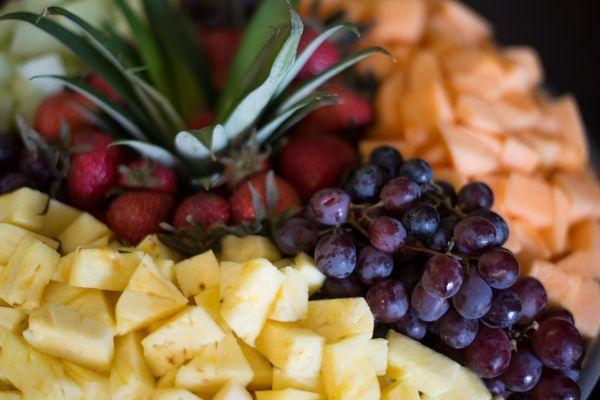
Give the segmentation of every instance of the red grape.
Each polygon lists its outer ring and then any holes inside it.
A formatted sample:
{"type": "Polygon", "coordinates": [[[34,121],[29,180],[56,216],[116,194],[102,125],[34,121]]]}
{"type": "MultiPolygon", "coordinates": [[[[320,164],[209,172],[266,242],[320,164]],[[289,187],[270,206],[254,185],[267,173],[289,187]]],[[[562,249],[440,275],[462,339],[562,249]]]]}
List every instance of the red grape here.
{"type": "Polygon", "coordinates": [[[438,334],[441,340],[442,340],[449,346],[456,349],[462,349],[472,343],[476,336],[478,329],[478,321],[473,319],[466,319],[457,313],[454,309],[450,309],[436,324],[438,334]]]}
{"type": "Polygon", "coordinates": [[[462,266],[454,257],[447,255],[435,255],[426,262],[422,279],[422,286],[431,294],[446,299],[455,295],[461,287],[463,280],[462,266]]]}
{"type": "Polygon", "coordinates": [[[532,400],[579,400],[581,397],[581,393],[580,389],[576,383],[567,377],[559,374],[544,374],[544,375],[530,393],[532,400]]]}
{"type": "Polygon", "coordinates": [[[519,276],[519,266],[518,262],[512,253],[508,250],[501,248],[494,248],[482,254],[478,262],[478,272],[486,281],[490,286],[496,289],[505,289],[513,285],[517,280],[519,276]]]}
{"type": "Polygon", "coordinates": [[[396,252],[405,245],[407,234],[405,228],[397,219],[387,216],[377,217],[371,225],[369,231],[369,239],[372,246],[378,250],[386,253],[391,254],[396,252]]]}
{"type": "Polygon", "coordinates": [[[346,236],[339,233],[332,233],[321,238],[317,244],[315,251],[315,260],[318,267],[327,277],[340,279],[349,276],[354,270],[356,266],[356,250],[351,240],[346,236]]]}
{"type": "Polygon", "coordinates": [[[388,146],[379,146],[372,151],[369,157],[369,163],[376,165],[383,169],[386,173],[389,178],[394,178],[397,176],[398,170],[404,161],[402,155],[395,148],[388,146]]]}
{"type": "Polygon", "coordinates": [[[481,182],[473,182],[463,186],[458,192],[457,197],[459,206],[463,208],[464,211],[468,212],[480,209],[490,209],[494,202],[494,195],[489,186],[481,182]]]}
{"type": "Polygon", "coordinates": [[[418,283],[414,288],[411,297],[411,305],[418,318],[426,322],[430,322],[435,321],[442,317],[447,311],[449,307],[448,303],[445,299],[429,294],[423,287],[421,283],[418,283]]]}
{"type": "Polygon", "coordinates": [[[459,314],[468,319],[477,319],[482,317],[490,310],[492,301],[492,290],[489,286],[478,274],[472,272],[465,275],[462,286],[456,295],[452,299],[454,306],[459,314]]]}
{"type": "Polygon", "coordinates": [[[499,376],[505,372],[510,362],[511,356],[511,348],[509,338],[502,330],[488,328],[484,326],[480,326],[476,338],[465,350],[466,360],[466,364],[474,373],[483,378],[489,379],[499,376]]]}
{"type": "Polygon", "coordinates": [[[531,351],[525,348],[522,348],[513,353],[508,368],[501,377],[502,380],[508,389],[515,392],[526,392],[532,389],[538,382],[542,374],[543,366],[539,359],[533,355],[531,351]]]}
{"type": "Polygon", "coordinates": [[[554,309],[548,310],[541,315],[540,316],[538,320],[543,321],[550,318],[555,317],[561,318],[567,321],[573,325],[575,325],[574,317],[572,313],[569,311],[563,308],[558,308],[554,309]]]}
{"type": "Polygon", "coordinates": [[[381,191],[380,196],[387,210],[393,213],[398,213],[406,211],[421,195],[421,190],[418,184],[406,177],[401,177],[392,180],[385,185],[381,191]]]}
{"type": "Polygon", "coordinates": [[[433,173],[430,165],[425,161],[421,159],[412,159],[407,161],[399,167],[398,176],[404,176],[409,178],[415,182],[419,184],[423,184],[427,183],[432,179],[433,173]]]}
{"type": "Polygon", "coordinates": [[[557,370],[568,368],[576,364],[583,353],[584,345],[582,337],[576,328],[569,322],[561,318],[554,317],[546,320],[541,323],[538,330],[532,335],[532,343],[535,353],[546,367],[557,370]]]}
{"type": "Polygon", "coordinates": [[[439,215],[435,208],[432,205],[421,202],[414,205],[407,210],[403,216],[402,220],[405,227],[411,235],[421,238],[427,238],[433,236],[439,228],[439,215]]]}
{"type": "Polygon", "coordinates": [[[509,290],[501,290],[494,293],[490,310],[481,318],[482,322],[490,328],[507,328],[515,324],[519,319],[521,312],[521,304],[518,296],[513,292],[509,290]]]}
{"type": "Polygon", "coordinates": [[[496,233],[494,246],[501,246],[505,244],[508,239],[509,234],[509,230],[508,225],[504,219],[499,215],[493,211],[484,209],[480,209],[470,213],[469,216],[477,216],[482,217],[490,222],[494,226],[496,233]]]}
{"type": "Polygon", "coordinates": [[[372,247],[369,246],[364,248],[359,252],[358,261],[358,270],[357,268],[358,275],[363,283],[367,285],[372,285],[390,276],[394,267],[393,257],[390,255],[379,251],[372,247]]]}
{"type": "Polygon", "coordinates": [[[406,292],[401,282],[391,279],[387,279],[376,284],[369,289],[365,297],[377,322],[390,323],[396,322],[407,312],[409,304],[406,292]]]}
{"type": "Polygon", "coordinates": [[[314,194],[309,201],[308,210],[312,218],[316,221],[325,225],[334,226],[344,223],[347,220],[349,212],[351,199],[349,195],[341,189],[333,188],[327,188],[319,191],[314,194]]]}
{"type": "Polygon", "coordinates": [[[422,340],[425,336],[427,332],[427,325],[424,321],[420,320],[412,309],[408,309],[404,316],[397,321],[393,324],[394,329],[403,334],[412,338],[416,340],[422,340]]]}
{"type": "Polygon", "coordinates": [[[520,317],[518,323],[522,325],[527,324],[534,320],[538,314],[544,310],[547,305],[548,301],[546,292],[542,284],[536,279],[532,277],[523,277],[510,289],[519,296],[522,308],[520,317]]]}
{"type": "Polygon", "coordinates": [[[301,252],[312,253],[318,241],[318,232],[314,223],[306,219],[293,217],[283,221],[277,226],[275,234],[275,241],[281,251],[287,255],[295,255],[301,252]]]}
{"type": "Polygon", "coordinates": [[[492,223],[483,217],[469,216],[460,221],[455,227],[453,233],[456,249],[460,252],[469,255],[479,254],[495,245],[496,237],[496,231],[492,223]]]}

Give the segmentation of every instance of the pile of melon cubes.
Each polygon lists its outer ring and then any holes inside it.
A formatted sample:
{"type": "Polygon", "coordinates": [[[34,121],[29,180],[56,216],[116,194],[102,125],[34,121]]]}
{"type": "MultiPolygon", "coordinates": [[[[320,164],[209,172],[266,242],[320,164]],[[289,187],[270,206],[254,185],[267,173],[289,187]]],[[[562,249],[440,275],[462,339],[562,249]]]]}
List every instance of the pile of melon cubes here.
{"type": "Polygon", "coordinates": [[[480,379],[458,363],[401,334],[390,332],[386,338],[373,338],[374,318],[364,298],[309,300],[309,296],[319,290],[326,279],[308,255],[301,253],[293,259],[282,259],[278,249],[266,236],[224,237],[218,259],[211,250],[187,259],[161,244],[154,234],[134,247],[125,247],[114,240],[111,230],[91,215],[78,211],[27,187],[0,197],[0,399],[113,400],[321,400],[436,399],[491,400],[491,396],[480,379]]]}
{"type": "MultiPolygon", "coordinates": [[[[547,288],[550,301],[573,311],[578,329],[588,337],[596,337],[600,329],[600,287],[595,279],[600,277],[600,187],[590,168],[585,131],[575,100],[570,96],[551,98],[542,91],[543,71],[535,50],[525,47],[499,48],[494,44],[490,24],[460,2],[449,0],[354,0],[348,1],[322,0],[320,11],[326,16],[344,9],[352,20],[374,22],[362,41],[363,46],[378,45],[387,48],[397,60],[396,64],[381,56],[370,58],[361,65],[361,69],[375,74],[381,84],[375,101],[376,121],[369,137],[361,142],[361,152],[366,156],[373,147],[383,144],[395,146],[406,157],[421,157],[433,165],[438,179],[444,179],[459,187],[468,181],[479,180],[489,183],[496,195],[495,209],[509,221],[511,235],[507,247],[517,255],[525,273],[537,277],[547,288]]],[[[309,0],[304,11],[309,13],[309,0]]]]}

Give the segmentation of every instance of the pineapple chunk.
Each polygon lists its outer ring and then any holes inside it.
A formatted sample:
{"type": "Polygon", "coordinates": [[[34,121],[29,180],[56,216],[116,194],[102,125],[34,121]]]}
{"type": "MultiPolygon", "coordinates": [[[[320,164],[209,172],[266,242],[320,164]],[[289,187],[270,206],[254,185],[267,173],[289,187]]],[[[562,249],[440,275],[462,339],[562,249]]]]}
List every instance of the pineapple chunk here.
{"type": "Polygon", "coordinates": [[[261,330],[269,311],[284,280],[283,274],[266,259],[257,259],[243,263],[241,272],[231,283],[231,287],[224,293],[220,311],[221,315],[235,333],[239,337],[247,343],[252,346],[261,330]]]}
{"type": "Polygon", "coordinates": [[[110,400],[109,391],[109,380],[107,376],[98,373],[87,369],[73,363],[65,362],[64,365],[65,374],[81,387],[83,391],[83,395],[82,399],[89,400],[110,400]]]}
{"type": "Polygon", "coordinates": [[[59,262],[55,271],[51,278],[51,281],[63,283],[68,283],[70,276],[73,262],[77,253],[76,252],[72,252],[60,258],[59,262]]]}
{"type": "Polygon", "coordinates": [[[248,261],[260,258],[264,258],[272,262],[278,261],[281,257],[279,250],[271,240],[264,236],[252,235],[243,237],[239,237],[232,235],[226,235],[221,241],[221,255],[220,259],[223,261],[230,261],[242,263],[248,261]]]}
{"type": "Polygon", "coordinates": [[[157,380],[156,384],[156,388],[171,388],[175,386],[175,381],[178,369],[172,369],[163,376],[157,380]]]}
{"type": "Polygon", "coordinates": [[[108,248],[96,249],[85,248],[76,250],[73,257],[69,278],[69,284],[76,287],[91,288],[114,291],[124,291],[133,273],[139,264],[143,254],[138,252],[130,253],[121,253],[116,250],[108,248]]]}
{"type": "Polygon", "coordinates": [[[34,232],[40,232],[44,223],[43,212],[49,199],[49,195],[24,187],[13,192],[0,197],[0,222],[4,222],[21,227],[34,232]]]}
{"type": "Polygon", "coordinates": [[[17,391],[1,391],[0,394],[0,400],[20,400],[23,398],[21,393],[17,391]]]}
{"type": "Polygon", "coordinates": [[[238,383],[232,381],[223,386],[219,391],[211,400],[252,400],[253,398],[243,386],[238,383]]]}
{"type": "Polygon", "coordinates": [[[211,317],[219,326],[223,332],[230,332],[231,330],[227,324],[221,316],[220,311],[220,292],[219,288],[215,287],[215,288],[208,289],[198,294],[194,298],[196,305],[203,307],[207,311],[211,317]]]}
{"type": "Polygon", "coordinates": [[[111,369],[109,381],[110,400],[149,399],[153,393],[155,384],[153,377],[144,359],[140,342],[141,337],[138,332],[133,332],[124,336],[116,338],[115,345],[116,349],[114,358],[111,369]]]}
{"type": "Polygon", "coordinates": [[[308,283],[305,277],[298,271],[291,267],[284,267],[281,271],[284,275],[284,280],[271,310],[268,316],[269,319],[282,322],[292,322],[301,320],[306,318],[308,306],[308,283]]]}
{"type": "Polygon", "coordinates": [[[175,272],[178,284],[181,290],[186,297],[194,296],[205,290],[219,286],[220,276],[219,264],[212,250],[206,252],[186,260],[180,262],[175,265],[175,272]]]}
{"type": "Polygon", "coordinates": [[[325,338],[328,343],[333,343],[343,338],[364,333],[372,334],[374,327],[374,318],[369,307],[364,298],[346,298],[342,299],[316,300],[308,302],[308,311],[307,318],[299,323],[301,326],[314,331],[325,338]]]}
{"type": "Polygon", "coordinates": [[[253,372],[251,367],[245,357],[242,350],[238,344],[236,338],[230,333],[225,336],[220,342],[211,344],[205,346],[196,354],[192,360],[178,370],[175,382],[175,386],[185,388],[197,394],[207,394],[211,395],[217,392],[219,388],[231,380],[245,387],[253,378],[253,372]]]}
{"type": "Polygon", "coordinates": [[[163,275],[168,280],[175,284],[178,282],[176,282],[175,269],[174,271],[175,262],[171,260],[165,259],[155,259],[155,263],[158,269],[163,275]]]}
{"type": "Polygon", "coordinates": [[[56,237],[61,233],[80,216],[83,212],[75,208],[54,199],[50,199],[47,212],[42,215],[42,225],[40,231],[41,234],[51,237],[56,237]]]}
{"type": "Polygon", "coordinates": [[[320,374],[309,376],[287,374],[284,370],[278,368],[274,368],[273,373],[273,382],[272,389],[276,390],[280,390],[288,388],[296,389],[316,393],[324,393],[322,379],[320,374]]]}
{"type": "Polygon", "coordinates": [[[369,355],[373,363],[377,375],[381,376],[385,375],[387,370],[388,352],[388,343],[386,339],[379,338],[381,339],[372,339],[370,342],[370,350],[369,355]]]}
{"type": "Polygon", "coordinates": [[[15,308],[0,306],[0,335],[4,332],[21,333],[25,328],[27,321],[27,314],[20,310],[15,308]]]}
{"type": "Polygon", "coordinates": [[[38,351],[31,347],[21,338],[10,333],[0,335],[0,346],[2,350],[0,354],[0,373],[4,375],[8,381],[24,394],[25,398],[38,399],[69,399],[78,400],[82,399],[82,390],[73,380],[66,376],[64,368],[61,362],[38,351]]]}
{"type": "Polygon", "coordinates": [[[123,335],[134,330],[146,327],[152,323],[176,313],[183,309],[187,304],[187,300],[175,286],[162,275],[150,257],[146,255],[142,259],[139,265],[133,274],[125,290],[120,297],[116,305],[117,335],[123,335]]]}
{"type": "Polygon", "coordinates": [[[466,368],[460,366],[454,385],[449,390],[438,396],[424,397],[424,399],[433,400],[490,400],[492,397],[482,380],[466,368]]]}
{"type": "Polygon", "coordinates": [[[89,243],[84,246],[79,247],[81,248],[105,248],[109,246],[111,238],[111,235],[107,235],[99,238],[89,243]]]}
{"type": "Polygon", "coordinates": [[[369,354],[371,350],[369,345],[370,335],[362,334],[344,339],[336,343],[325,346],[322,369],[323,382],[328,399],[333,400],[380,399],[380,389],[375,370],[369,354]]]}
{"type": "Polygon", "coordinates": [[[41,300],[42,307],[46,307],[52,304],[63,304],[68,302],[80,296],[88,291],[88,289],[74,287],[69,285],[65,283],[54,282],[50,282],[43,294],[42,301],[41,300]]]}
{"type": "Polygon", "coordinates": [[[19,244],[18,248],[0,277],[0,298],[15,307],[21,307],[27,311],[38,307],[44,290],[48,284],[57,267],[60,257],[56,251],[39,240],[32,236],[26,236],[19,244]]]}
{"type": "Polygon", "coordinates": [[[256,400],[321,400],[321,396],[319,394],[293,389],[287,388],[289,389],[280,390],[260,391],[256,392],[256,400]]]}
{"type": "Polygon", "coordinates": [[[103,372],[108,372],[114,353],[114,323],[112,322],[111,309],[103,293],[97,290],[87,290],[84,294],[64,303],[48,304],[33,312],[30,317],[28,329],[22,333],[24,337],[30,345],[49,355],[65,359],[91,369],[103,372]]]}
{"type": "Polygon", "coordinates": [[[248,388],[252,390],[268,389],[271,388],[273,381],[273,368],[269,361],[256,350],[239,339],[238,342],[246,359],[253,370],[253,380],[248,384],[248,388]]]}
{"type": "Polygon", "coordinates": [[[292,266],[293,264],[293,260],[290,258],[282,258],[272,263],[275,265],[275,266],[281,269],[287,267],[292,266]]]}
{"type": "Polygon", "coordinates": [[[410,376],[419,391],[433,397],[438,396],[450,390],[456,381],[460,365],[448,358],[440,354],[416,341],[405,336],[390,330],[388,334],[389,349],[388,360],[388,370],[387,375],[394,379],[401,379],[406,376],[410,376]]]}
{"type": "Polygon", "coordinates": [[[144,252],[149,254],[155,259],[165,259],[172,260],[178,262],[182,258],[181,254],[165,245],[159,240],[156,234],[146,236],[136,247],[136,250],[144,252]]]}
{"type": "Polygon", "coordinates": [[[43,242],[54,250],[58,249],[59,243],[56,241],[47,237],[33,233],[23,228],[5,223],[0,223],[0,265],[6,265],[14,254],[19,244],[24,237],[29,236],[33,236],[43,242]]]}
{"type": "Polygon", "coordinates": [[[412,381],[410,379],[406,380],[395,381],[384,389],[382,393],[382,400],[421,400],[418,390],[412,381]]]}
{"type": "Polygon", "coordinates": [[[311,330],[296,327],[290,324],[285,324],[268,320],[256,341],[256,349],[268,359],[275,366],[282,369],[288,374],[307,376],[315,376],[320,372],[324,342],[324,339],[311,330]]]}
{"type": "Polygon", "coordinates": [[[226,262],[221,262],[219,267],[220,269],[220,297],[223,298],[228,290],[229,290],[239,277],[243,269],[243,264],[234,262],[224,261],[226,262]]]}
{"type": "Polygon", "coordinates": [[[164,388],[162,389],[157,389],[153,394],[150,400],[202,400],[202,399],[189,391],[185,389],[175,388],[164,388]]]}
{"type": "Polygon", "coordinates": [[[312,257],[304,253],[299,253],[295,258],[292,266],[300,272],[306,279],[308,283],[309,290],[309,294],[311,295],[319,291],[323,285],[327,277],[319,270],[314,261],[312,257]]]}
{"type": "Polygon", "coordinates": [[[89,213],[82,213],[66,228],[57,237],[61,244],[61,248],[64,254],[70,253],[79,247],[84,246],[95,241],[100,238],[111,235],[110,229],[104,224],[99,221],[89,213]]]}
{"type": "Polygon", "coordinates": [[[189,307],[166,322],[159,328],[142,340],[142,345],[144,349],[144,354],[152,372],[156,376],[162,376],[174,368],[178,367],[198,352],[203,345],[219,341],[224,337],[224,333],[206,311],[203,307],[193,306],[189,307]]]}

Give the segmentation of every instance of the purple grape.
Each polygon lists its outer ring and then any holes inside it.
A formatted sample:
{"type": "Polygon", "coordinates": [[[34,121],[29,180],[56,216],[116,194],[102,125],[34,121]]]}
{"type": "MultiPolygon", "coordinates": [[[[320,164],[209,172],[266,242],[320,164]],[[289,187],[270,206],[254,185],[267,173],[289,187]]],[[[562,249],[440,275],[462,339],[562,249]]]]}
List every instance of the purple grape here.
{"type": "Polygon", "coordinates": [[[531,396],[525,393],[512,393],[505,399],[510,400],[532,400],[531,396]]]}
{"type": "Polygon", "coordinates": [[[402,156],[395,148],[388,146],[379,146],[372,151],[369,158],[369,163],[376,165],[385,171],[389,179],[397,177],[398,170],[404,161],[402,156]]]}
{"type": "Polygon", "coordinates": [[[518,262],[514,256],[509,250],[502,248],[496,248],[483,253],[478,262],[478,272],[486,281],[490,286],[496,289],[505,289],[515,284],[519,276],[519,266],[518,262]]]}
{"type": "Polygon", "coordinates": [[[394,218],[386,216],[382,216],[375,219],[371,225],[369,231],[369,239],[372,246],[376,249],[385,253],[392,254],[396,252],[405,245],[407,234],[405,229],[401,222],[394,218]]]}
{"type": "Polygon", "coordinates": [[[425,161],[421,159],[412,159],[407,161],[399,168],[398,175],[407,177],[415,182],[419,184],[423,184],[427,183],[432,179],[433,173],[430,165],[425,161]]]}
{"type": "Polygon", "coordinates": [[[355,201],[360,202],[368,201],[376,199],[385,181],[386,176],[382,169],[374,165],[366,165],[356,170],[344,186],[345,189],[355,201]]]}
{"type": "Polygon", "coordinates": [[[449,249],[451,242],[454,227],[456,226],[457,220],[454,216],[448,216],[441,219],[439,225],[438,229],[428,240],[429,247],[434,250],[441,252],[445,252],[449,249]]]}
{"type": "Polygon", "coordinates": [[[421,283],[418,283],[413,289],[411,297],[411,305],[417,317],[423,321],[428,322],[432,322],[437,320],[443,316],[448,310],[449,306],[447,301],[443,298],[431,295],[424,289],[421,283]]]}
{"type": "Polygon", "coordinates": [[[481,182],[473,182],[465,185],[458,191],[457,198],[458,204],[466,213],[480,209],[490,209],[494,202],[494,195],[489,186],[481,182]]]}
{"type": "Polygon", "coordinates": [[[311,216],[314,220],[324,225],[335,226],[346,222],[349,214],[351,200],[349,195],[341,189],[333,188],[326,188],[315,193],[311,198],[309,202],[308,209],[311,216]]]}
{"type": "Polygon", "coordinates": [[[47,159],[42,155],[35,153],[24,151],[19,160],[19,170],[40,186],[46,186],[52,177],[52,173],[47,159]]]}
{"type": "Polygon", "coordinates": [[[453,304],[459,314],[468,319],[477,319],[482,317],[490,310],[493,296],[492,290],[489,286],[478,274],[472,272],[465,275],[462,286],[456,295],[452,299],[453,304]]]}
{"type": "Polygon", "coordinates": [[[469,255],[479,254],[489,249],[495,245],[496,235],[496,231],[491,222],[484,218],[475,216],[471,216],[459,221],[455,227],[453,233],[454,240],[456,248],[459,252],[469,255]]]}
{"type": "Polygon", "coordinates": [[[565,376],[555,373],[553,374],[544,374],[537,385],[533,389],[530,393],[532,400],[579,400],[581,397],[581,391],[577,383],[565,376]]]}
{"type": "Polygon", "coordinates": [[[19,140],[16,135],[12,134],[6,134],[0,133],[0,168],[7,170],[13,167],[20,149],[20,144],[19,140]]]}
{"type": "Polygon", "coordinates": [[[280,250],[287,255],[295,255],[301,252],[308,253],[312,253],[318,241],[318,232],[314,223],[304,218],[292,217],[281,222],[277,228],[275,234],[275,241],[280,250]]]}
{"type": "Polygon", "coordinates": [[[575,322],[573,314],[569,311],[563,308],[558,308],[554,309],[548,310],[541,315],[540,315],[538,320],[543,321],[547,319],[555,317],[564,319],[573,325],[575,325],[575,322]]]}
{"type": "Polygon", "coordinates": [[[406,292],[401,282],[391,279],[387,279],[376,284],[369,289],[365,298],[377,322],[390,323],[398,321],[407,311],[409,306],[406,292]]]}
{"type": "Polygon", "coordinates": [[[511,346],[508,336],[502,330],[488,328],[484,326],[480,326],[475,340],[465,349],[466,365],[469,368],[476,374],[482,378],[490,379],[499,376],[505,372],[511,360],[511,346]]]}
{"type": "Polygon", "coordinates": [[[422,277],[423,271],[421,266],[415,263],[403,263],[399,265],[397,263],[393,273],[394,278],[402,282],[406,290],[410,293],[412,293],[413,288],[419,283],[422,277]]]}
{"type": "Polygon", "coordinates": [[[561,374],[565,376],[574,381],[577,381],[579,378],[581,373],[581,369],[577,367],[571,367],[569,368],[564,369],[557,371],[561,374]]]}
{"type": "Polygon", "coordinates": [[[23,174],[19,172],[9,172],[0,178],[0,195],[11,192],[19,188],[27,186],[28,187],[35,188],[35,184],[31,180],[30,178],[23,174]]]}
{"type": "Polygon", "coordinates": [[[507,328],[515,324],[519,319],[521,312],[521,303],[518,296],[513,292],[509,290],[501,290],[494,293],[490,310],[481,318],[481,321],[490,328],[507,328]]]}
{"type": "Polygon", "coordinates": [[[561,318],[554,317],[546,320],[541,323],[538,330],[534,333],[531,340],[535,353],[544,365],[552,369],[559,370],[572,367],[579,360],[583,353],[584,347],[583,339],[577,329],[569,322],[561,318]]]}
{"type": "Polygon", "coordinates": [[[449,201],[451,206],[455,205],[457,201],[457,194],[453,185],[445,181],[437,180],[436,179],[435,183],[441,190],[443,194],[449,201]]]}
{"type": "Polygon", "coordinates": [[[417,203],[407,210],[402,219],[404,225],[411,235],[421,238],[427,238],[433,236],[439,228],[439,222],[440,218],[438,213],[434,207],[425,203],[417,203]]]}
{"type": "Polygon", "coordinates": [[[353,272],[356,267],[356,250],[351,240],[346,236],[342,234],[334,232],[321,238],[317,244],[315,251],[315,260],[318,267],[327,277],[340,279],[348,276],[353,272]]]}
{"type": "Polygon", "coordinates": [[[404,316],[397,321],[393,324],[393,328],[397,331],[416,340],[422,340],[425,336],[427,332],[427,323],[419,319],[416,314],[412,309],[408,309],[404,316]]]}
{"type": "Polygon", "coordinates": [[[367,285],[372,285],[390,276],[394,267],[393,257],[390,255],[379,251],[369,246],[364,248],[359,252],[358,259],[358,267],[357,271],[361,281],[367,285]]]}
{"type": "Polygon", "coordinates": [[[330,278],[326,279],[318,295],[319,297],[330,298],[343,298],[362,297],[365,295],[366,291],[364,287],[355,275],[351,275],[341,279],[330,278]]]}
{"type": "Polygon", "coordinates": [[[518,295],[522,305],[521,316],[518,322],[519,324],[524,325],[533,321],[539,313],[543,311],[547,305],[548,301],[546,292],[542,284],[536,279],[532,277],[523,277],[516,284],[511,287],[511,290],[518,295]]]}
{"type": "Polygon", "coordinates": [[[494,246],[503,246],[506,242],[508,240],[509,232],[508,224],[506,222],[502,217],[493,211],[484,209],[480,209],[473,212],[468,215],[482,217],[491,222],[494,227],[496,233],[494,246]]]}
{"type": "Polygon", "coordinates": [[[508,390],[515,392],[526,392],[532,389],[539,381],[543,370],[543,366],[539,359],[528,349],[522,348],[516,351],[512,356],[507,370],[502,374],[501,378],[508,390]]]}
{"type": "Polygon", "coordinates": [[[426,291],[435,296],[447,299],[455,295],[461,287],[463,280],[462,266],[454,257],[447,255],[435,255],[426,262],[422,279],[422,285],[426,291]]]}
{"type": "Polygon", "coordinates": [[[473,342],[477,334],[478,328],[478,320],[466,319],[459,315],[452,307],[442,318],[438,320],[436,324],[439,337],[443,341],[449,346],[456,349],[460,349],[464,348],[473,342]]]}
{"type": "Polygon", "coordinates": [[[421,190],[418,184],[406,177],[399,177],[401,178],[396,178],[388,182],[381,191],[380,196],[387,210],[393,213],[400,213],[405,211],[412,206],[414,202],[420,198],[421,194],[421,190]]]}
{"type": "Polygon", "coordinates": [[[501,396],[505,394],[506,390],[506,388],[504,384],[500,378],[492,378],[490,379],[484,379],[484,382],[487,388],[491,394],[501,396]]]}
{"type": "Polygon", "coordinates": [[[373,220],[377,218],[386,214],[386,209],[383,206],[379,207],[352,207],[350,213],[352,220],[357,222],[360,228],[365,231],[369,230],[373,220]]]}

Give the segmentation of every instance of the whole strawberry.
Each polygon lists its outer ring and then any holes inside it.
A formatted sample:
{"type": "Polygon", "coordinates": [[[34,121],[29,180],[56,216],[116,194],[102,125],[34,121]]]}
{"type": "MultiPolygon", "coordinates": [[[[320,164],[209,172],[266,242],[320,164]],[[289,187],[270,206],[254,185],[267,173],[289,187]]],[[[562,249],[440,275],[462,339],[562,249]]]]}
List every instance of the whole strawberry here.
{"type": "MultiPolygon", "coordinates": [[[[302,79],[314,76],[319,74],[339,61],[341,56],[340,51],[332,42],[327,40],[320,45],[301,70],[298,75],[298,79],[302,79]]],[[[307,27],[304,31],[299,43],[298,50],[299,54],[303,52],[309,44],[313,42],[319,35],[317,32],[307,27]]]]}
{"type": "Polygon", "coordinates": [[[137,244],[146,236],[160,231],[160,223],[168,221],[175,202],[174,198],[171,194],[147,191],[131,191],[123,194],[116,198],[110,205],[107,215],[108,224],[118,235],[132,244],[137,244]]]}
{"type": "Polygon", "coordinates": [[[73,134],[72,147],[76,152],[71,159],[71,168],[67,178],[67,190],[71,204],[86,211],[99,207],[105,199],[108,191],[117,183],[118,175],[118,167],[123,159],[123,150],[119,147],[108,147],[114,140],[109,134],[97,131],[84,131],[73,134]]]}
{"type": "Polygon", "coordinates": [[[229,224],[231,220],[231,213],[228,201],[224,198],[216,194],[205,192],[201,192],[186,198],[177,208],[173,220],[173,227],[180,228],[190,225],[190,220],[199,222],[206,228],[219,221],[229,224]]]}
{"type": "Polygon", "coordinates": [[[357,159],[354,149],[344,141],[332,135],[314,135],[297,136],[291,139],[281,152],[279,159],[282,176],[292,184],[304,199],[308,199],[317,191],[324,188],[334,186],[338,183],[344,172],[355,164],[357,159]]]}
{"type": "Polygon", "coordinates": [[[119,103],[123,102],[123,98],[101,77],[95,73],[90,73],[87,79],[87,83],[93,88],[99,91],[105,95],[113,102],[119,103]]]}
{"type": "Polygon", "coordinates": [[[119,175],[118,184],[123,187],[135,189],[144,189],[175,194],[178,190],[178,177],[174,170],[164,165],[148,159],[144,158],[133,161],[126,165],[119,166],[119,175]]]}
{"type": "Polygon", "coordinates": [[[188,129],[197,130],[207,127],[216,123],[216,118],[215,114],[211,111],[207,110],[202,110],[197,113],[190,118],[186,125],[187,125],[188,129]]]}
{"type": "Polygon", "coordinates": [[[86,114],[85,109],[91,107],[88,101],[81,95],[71,92],[60,92],[45,99],[39,106],[35,115],[35,129],[50,142],[55,142],[59,140],[61,135],[63,123],[67,125],[72,133],[81,130],[91,128],[93,125],[86,114]]]}
{"type": "Polygon", "coordinates": [[[208,58],[210,62],[212,81],[214,87],[219,90],[224,88],[228,77],[231,64],[236,52],[242,36],[242,32],[238,29],[225,28],[206,33],[201,33],[201,40],[203,41],[208,58]]]}
{"type": "Polygon", "coordinates": [[[276,176],[271,171],[257,174],[251,177],[239,186],[230,198],[230,205],[234,223],[239,224],[245,221],[254,221],[260,216],[256,209],[253,199],[252,187],[259,196],[262,204],[262,208],[270,215],[276,215],[284,211],[289,208],[299,207],[302,203],[298,194],[292,185],[284,180],[276,176]],[[269,202],[274,198],[269,198],[275,191],[277,203],[270,207],[269,202]],[[273,183],[271,187],[269,181],[273,183]]]}

